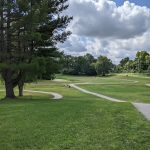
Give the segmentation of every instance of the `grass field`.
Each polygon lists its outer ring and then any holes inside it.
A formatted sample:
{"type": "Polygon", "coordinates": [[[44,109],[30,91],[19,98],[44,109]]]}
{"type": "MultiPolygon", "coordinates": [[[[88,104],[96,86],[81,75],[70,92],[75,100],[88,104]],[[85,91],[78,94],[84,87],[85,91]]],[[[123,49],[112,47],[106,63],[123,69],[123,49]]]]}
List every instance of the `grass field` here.
{"type": "MultiPolygon", "coordinates": [[[[65,97],[61,100],[52,100],[50,96],[46,95],[38,94],[25,93],[25,97],[10,101],[0,101],[0,149],[5,150],[47,150],[125,150],[150,150],[150,122],[145,119],[130,103],[116,103],[108,101],[89,95],[80,92],[72,88],[69,88],[65,85],[69,83],[84,82],[102,83],[104,85],[81,85],[82,87],[91,91],[98,92],[129,101],[137,101],[150,103],[150,99],[149,92],[150,88],[143,85],[150,82],[150,79],[143,76],[127,76],[120,75],[103,78],[99,77],[86,77],[64,76],[58,75],[57,78],[68,80],[68,82],[40,81],[37,83],[25,85],[25,89],[53,92],[58,92],[65,97]],[[128,80],[140,81],[138,83],[134,83],[128,80]]],[[[4,97],[4,92],[0,91],[0,98],[4,97]]],[[[0,90],[4,89],[2,83],[0,86],[0,90]]]]}
{"type": "Polygon", "coordinates": [[[80,85],[82,88],[87,89],[94,92],[99,93],[115,98],[126,101],[135,102],[139,102],[150,103],[150,87],[144,86],[146,85],[132,84],[123,84],[125,85],[119,84],[115,85],[111,84],[109,85],[80,85]]]}

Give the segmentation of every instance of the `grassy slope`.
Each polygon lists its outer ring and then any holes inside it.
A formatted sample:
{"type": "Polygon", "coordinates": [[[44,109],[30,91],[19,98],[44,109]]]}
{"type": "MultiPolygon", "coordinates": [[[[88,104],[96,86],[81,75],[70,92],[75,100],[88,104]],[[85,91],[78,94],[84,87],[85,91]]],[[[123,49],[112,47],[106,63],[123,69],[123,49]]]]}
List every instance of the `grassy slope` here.
{"type": "MultiPolygon", "coordinates": [[[[125,149],[134,150],[146,150],[150,149],[150,122],[144,119],[142,115],[129,103],[114,103],[102,100],[98,98],[88,95],[81,93],[78,91],[67,87],[63,85],[67,83],[42,82],[38,85],[31,84],[26,86],[26,89],[31,89],[49,91],[60,91],[58,92],[64,95],[63,100],[55,101],[57,100],[50,100],[48,96],[41,95],[35,96],[25,96],[24,98],[18,99],[14,101],[5,102],[1,102],[0,107],[0,149],[4,150],[12,149],[10,150],[23,149],[29,149],[35,150],[39,149],[48,150],[52,149],[61,150],[71,149],[74,150],[78,149],[93,150],[100,150],[98,149],[107,150],[127,150],[125,149]]],[[[71,78],[76,81],[78,80],[82,81],[82,78],[87,81],[91,78],[75,77],[68,77],[68,79],[71,78]]],[[[92,79],[96,81],[102,79],[92,79]]]]}

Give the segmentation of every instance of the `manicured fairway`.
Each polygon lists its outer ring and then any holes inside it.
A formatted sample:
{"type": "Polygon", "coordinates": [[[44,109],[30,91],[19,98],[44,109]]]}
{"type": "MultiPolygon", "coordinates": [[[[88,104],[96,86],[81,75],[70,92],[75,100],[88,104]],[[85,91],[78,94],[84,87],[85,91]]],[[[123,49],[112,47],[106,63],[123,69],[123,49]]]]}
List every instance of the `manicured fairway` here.
{"type": "MultiPolygon", "coordinates": [[[[26,96],[13,101],[0,101],[0,149],[5,150],[35,150],[39,149],[46,150],[100,150],[150,150],[150,122],[145,119],[130,103],[117,103],[111,102],[82,93],[72,88],[69,88],[66,84],[74,82],[91,82],[92,79],[95,82],[103,82],[107,83],[111,82],[118,83],[118,81],[112,79],[113,77],[107,79],[99,78],[64,76],[59,76],[59,78],[65,78],[72,81],[65,82],[41,81],[37,84],[29,84],[25,86],[25,89],[46,91],[53,92],[58,92],[65,97],[61,100],[53,100],[48,95],[25,93],[26,96]]],[[[148,81],[139,78],[140,82],[136,85],[142,85],[148,81]]],[[[0,92],[0,97],[4,97],[4,92],[0,92]]],[[[131,77],[131,79],[136,80],[138,78],[131,77]]],[[[114,78],[121,78],[125,79],[127,77],[119,77],[114,78]]],[[[108,88],[109,91],[112,88],[108,88]]]]}
{"type": "Polygon", "coordinates": [[[122,84],[124,85],[120,84],[116,85],[111,84],[109,85],[81,85],[79,86],[85,89],[87,89],[91,91],[99,93],[115,98],[126,101],[137,102],[141,102],[150,103],[150,87],[148,87],[144,85],[134,84],[136,85],[132,84],[122,84]]]}

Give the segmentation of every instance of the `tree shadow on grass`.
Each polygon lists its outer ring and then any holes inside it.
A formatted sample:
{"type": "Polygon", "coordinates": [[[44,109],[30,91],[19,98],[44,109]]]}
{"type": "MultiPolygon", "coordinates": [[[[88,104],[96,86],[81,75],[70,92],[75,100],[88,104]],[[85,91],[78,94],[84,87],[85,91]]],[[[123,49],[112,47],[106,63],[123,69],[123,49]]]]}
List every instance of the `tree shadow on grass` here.
{"type": "Polygon", "coordinates": [[[55,100],[50,97],[46,96],[39,96],[41,97],[37,96],[24,96],[22,97],[17,97],[14,99],[6,99],[4,98],[0,100],[0,105],[3,104],[10,104],[8,103],[14,104],[18,104],[22,103],[27,104],[31,104],[42,103],[42,104],[46,103],[47,105],[47,103],[58,102],[62,100],[55,100]]]}

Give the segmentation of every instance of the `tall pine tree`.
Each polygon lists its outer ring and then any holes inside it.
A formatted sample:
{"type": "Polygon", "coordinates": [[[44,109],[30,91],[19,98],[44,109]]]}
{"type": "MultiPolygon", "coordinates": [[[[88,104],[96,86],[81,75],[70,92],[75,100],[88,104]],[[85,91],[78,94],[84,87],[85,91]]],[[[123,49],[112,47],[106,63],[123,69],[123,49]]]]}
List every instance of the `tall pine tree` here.
{"type": "Polygon", "coordinates": [[[67,26],[72,19],[72,17],[62,15],[62,12],[68,8],[67,0],[23,0],[25,1],[19,0],[0,0],[0,72],[5,84],[6,94],[6,98],[12,99],[15,98],[14,87],[18,86],[20,95],[22,95],[23,86],[27,76],[32,71],[33,76],[37,76],[36,74],[40,66],[41,68],[43,63],[39,64],[40,61],[35,60],[44,60],[45,56],[46,58],[45,60],[55,58],[58,54],[58,50],[55,45],[59,42],[64,42],[71,32],[65,30],[67,26]]]}

